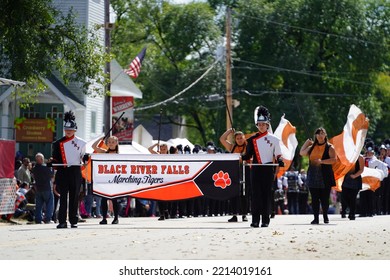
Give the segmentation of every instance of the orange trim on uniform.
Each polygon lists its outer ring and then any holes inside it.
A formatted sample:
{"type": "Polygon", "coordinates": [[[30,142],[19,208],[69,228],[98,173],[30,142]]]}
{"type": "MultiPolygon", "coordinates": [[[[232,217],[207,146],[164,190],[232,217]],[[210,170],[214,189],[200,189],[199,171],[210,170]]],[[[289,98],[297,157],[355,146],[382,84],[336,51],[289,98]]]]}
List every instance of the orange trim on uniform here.
{"type": "Polygon", "coordinates": [[[261,138],[267,135],[268,133],[268,131],[265,131],[265,132],[261,134],[260,133],[258,137],[257,137],[252,140],[253,142],[255,153],[258,160],[258,163],[262,164],[260,153],[258,149],[258,147],[256,141],[261,138]]]}
{"type": "Polygon", "coordinates": [[[66,167],[67,161],[66,162],[66,157],[64,148],[63,144],[68,142],[74,139],[75,137],[75,135],[72,135],[74,136],[68,138],[67,136],[66,139],[67,140],[60,142],[60,146],[61,156],[62,160],[65,165],[64,167],[66,167]]]}

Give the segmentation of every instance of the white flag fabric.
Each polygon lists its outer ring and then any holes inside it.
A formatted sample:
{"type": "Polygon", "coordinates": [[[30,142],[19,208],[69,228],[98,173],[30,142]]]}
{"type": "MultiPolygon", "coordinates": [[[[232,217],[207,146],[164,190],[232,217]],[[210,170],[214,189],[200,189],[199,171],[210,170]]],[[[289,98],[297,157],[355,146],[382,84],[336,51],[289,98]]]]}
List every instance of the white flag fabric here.
{"type": "Polygon", "coordinates": [[[282,155],[285,166],[280,168],[277,177],[279,178],[289,169],[294,158],[296,149],[298,145],[298,142],[296,136],[296,127],[291,124],[287,119],[285,119],[283,115],[278,126],[275,131],[274,135],[280,139],[280,143],[282,155]]]}
{"type": "Polygon", "coordinates": [[[351,105],[348,115],[347,120],[342,133],[329,140],[334,146],[337,156],[337,162],[332,166],[334,172],[336,183],[336,190],[341,191],[341,186],[343,179],[345,175],[354,165],[357,160],[360,153],[363,147],[369,125],[369,121],[359,108],[355,105],[351,105]]]}
{"type": "Polygon", "coordinates": [[[364,167],[363,173],[361,174],[363,183],[363,187],[362,190],[370,190],[374,191],[378,188],[380,187],[381,182],[384,178],[385,176],[382,170],[380,169],[374,168],[364,167]]]}

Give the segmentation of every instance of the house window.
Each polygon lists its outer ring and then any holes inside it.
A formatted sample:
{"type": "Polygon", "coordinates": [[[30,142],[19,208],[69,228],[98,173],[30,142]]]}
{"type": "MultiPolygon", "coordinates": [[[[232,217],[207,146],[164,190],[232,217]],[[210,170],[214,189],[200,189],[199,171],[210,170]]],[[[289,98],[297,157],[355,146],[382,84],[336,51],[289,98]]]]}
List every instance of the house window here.
{"type": "Polygon", "coordinates": [[[96,111],[92,111],[91,114],[91,133],[96,133],[96,111]]]}

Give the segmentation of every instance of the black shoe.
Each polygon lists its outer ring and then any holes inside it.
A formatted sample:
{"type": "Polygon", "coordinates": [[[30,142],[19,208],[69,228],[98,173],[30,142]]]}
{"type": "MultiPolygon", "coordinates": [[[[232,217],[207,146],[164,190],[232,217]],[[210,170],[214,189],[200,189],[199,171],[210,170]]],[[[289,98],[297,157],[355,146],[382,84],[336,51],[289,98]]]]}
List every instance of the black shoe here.
{"type": "Polygon", "coordinates": [[[67,223],[61,223],[57,225],[57,228],[60,229],[67,228],[67,223]]]}
{"type": "Polygon", "coordinates": [[[311,223],[312,224],[319,224],[319,220],[318,219],[314,219],[311,223]]]}
{"type": "Polygon", "coordinates": [[[237,216],[234,215],[231,219],[228,220],[228,222],[238,222],[237,216]]]}
{"type": "Polygon", "coordinates": [[[346,216],[347,215],[343,214],[342,213],[341,218],[346,218],[346,216]]]}
{"type": "Polygon", "coordinates": [[[165,220],[165,216],[163,215],[161,216],[160,216],[158,220],[161,221],[161,220],[165,220]]]}
{"type": "Polygon", "coordinates": [[[323,219],[324,217],[324,223],[327,224],[329,223],[329,219],[327,215],[324,215],[323,219]]]}
{"type": "Polygon", "coordinates": [[[350,219],[348,220],[355,220],[355,216],[353,215],[354,216],[350,215],[348,218],[350,219]]]}
{"type": "Polygon", "coordinates": [[[107,220],[105,219],[103,219],[103,220],[98,223],[100,224],[107,224],[107,220]]]}
{"type": "Polygon", "coordinates": [[[266,223],[262,223],[261,226],[262,227],[268,227],[270,225],[266,223]]]}
{"type": "Polygon", "coordinates": [[[243,215],[242,217],[242,221],[245,222],[249,221],[248,220],[246,216],[247,215],[243,215]]]}
{"type": "Polygon", "coordinates": [[[112,220],[112,224],[118,224],[119,222],[117,218],[114,218],[113,222],[112,220]]]}
{"type": "Polygon", "coordinates": [[[259,227],[259,223],[254,223],[254,222],[249,225],[254,228],[258,228],[259,227]]]}
{"type": "Polygon", "coordinates": [[[71,228],[77,228],[79,226],[76,224],[71,224],[71,228]]]}

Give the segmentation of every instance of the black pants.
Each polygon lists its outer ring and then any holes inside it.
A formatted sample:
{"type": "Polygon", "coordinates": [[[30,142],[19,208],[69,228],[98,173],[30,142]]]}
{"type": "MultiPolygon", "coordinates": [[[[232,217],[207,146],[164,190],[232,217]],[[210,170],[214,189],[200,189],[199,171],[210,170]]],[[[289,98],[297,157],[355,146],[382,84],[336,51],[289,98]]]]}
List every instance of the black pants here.
{"type": "Polygon", "coordinates": [[[272,205],[273,197],[274,168],[271,166],[252,166],[251,175],[252,199],[252,223],[260,223],[260,216],[261,214],[262,224],[269,224],[272,205]]]}
{"type": "Polygon", "coordinates": [[[287,198],[288,208],[289,214],[299,214],[298,199],[298,192],[287,192],[287,198]]]}
{"type": "Polygon", "coordinates": [[[359,191],[360,190],[347,188],[344,187],[342,190],[341,197],[342,209],[341,213],[342,215],[346,215],[346,209],[349,209],[349,217],[352,218],[350,217],[354,218],[356,213],[356,205],[357,195],[359,191]]]}
{"type": "Polygon", "coordinates": [[[320,205],[321,204],[322,211],[324,216],[326,216],[328,212],[329,206],[329,199],[331,188],[309,188],[312,199],[312,208],[314,216],[314,219],[318,220],[319,219],[320,205]]]}
{"type": "Polygon", "coordinates": [[[360,202],[359,200],[360,206],[360,210],[359,212],[361,217],[372,217],[374,213],[373,209],[374,193],[374,192],[370,190],[360,191],[360,202]]]}
{"type": "Polygon", "coordinates": [[[384,214],[390,214],[390,176],[389,176],[385,178],[384,179],[382,183],[384,185],[380,186],[383,188],[383,210],[384,214]]]}
{"type": "Polygon", "coordinates": [[[56,174],[56,182],[57,188],[60,193],[60,202],[58,219],[60,224],[62,223],[66,223],[67,211],[69,216],[69,222],[72,224],[78,224],[78,213],[79,197],[81,185],[81,171],[79,166],[71,166],[65,168],[59,169],[56,174]],[[68,209],[68,194],[69,196],[69,212],[68,209]]]}
{"type": "Polygon", "coordinates": [[[299,214],[307,214],[308,204],[308,192],[306,191],[302,191],[304,192],[299,192],[298,198],[299,210],[299,214]]]}
{"type": "MultiPolygon", "coordinates": [[[[101,204],[102,209],[102,213],[103,219],[106,219],[108,211],[108,199],[104,197],[102,197],[101,204]]],[[[117,199],[112,199],[111,202],[112,200],[114,214],[114,218],[117,219],[118,219],[119,213],[119,204],[117,199]]]]}

